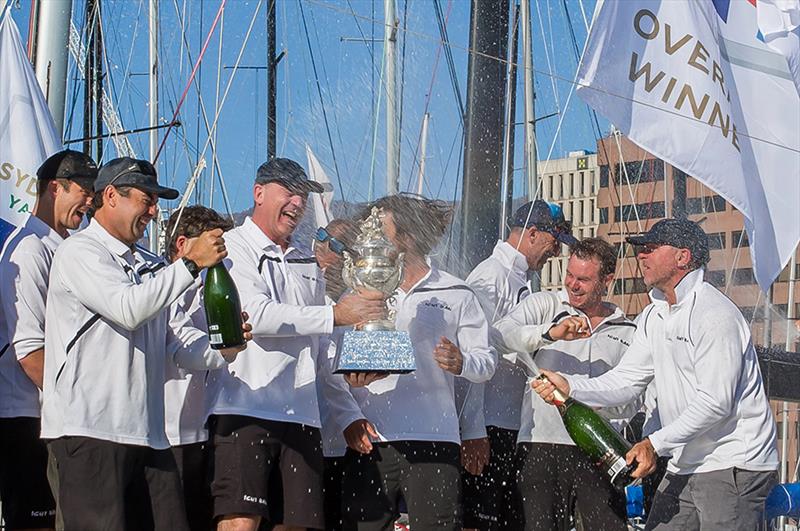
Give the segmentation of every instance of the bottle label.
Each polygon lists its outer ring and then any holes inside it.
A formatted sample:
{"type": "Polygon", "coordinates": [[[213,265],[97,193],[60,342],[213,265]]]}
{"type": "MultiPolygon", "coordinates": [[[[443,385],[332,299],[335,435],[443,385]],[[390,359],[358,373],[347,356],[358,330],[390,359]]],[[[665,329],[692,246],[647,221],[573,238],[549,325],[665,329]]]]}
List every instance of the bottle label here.
{"type": "Polygon", "coordinates": [[[605,470],[611,481],[613,483],[618,475],[626,469],[627,465],[626,460],[622,457],[614,454],[611,450],[608,449],[601,460],[601,467],[605,470]]]}
{"type": "Polygon", "coordinates": [[[215,344],[221,344],[223,340],[222,339],[222,334],[217,333],[213,333],[211,334],[210,335],[210,343],[215,344]]]}
{"type": "Polygon", "coordinates": [[[215,332],[219,330],[219,325],[215,324],[210,324],[209,327],[209,331],[211,331],[215,332]]]}

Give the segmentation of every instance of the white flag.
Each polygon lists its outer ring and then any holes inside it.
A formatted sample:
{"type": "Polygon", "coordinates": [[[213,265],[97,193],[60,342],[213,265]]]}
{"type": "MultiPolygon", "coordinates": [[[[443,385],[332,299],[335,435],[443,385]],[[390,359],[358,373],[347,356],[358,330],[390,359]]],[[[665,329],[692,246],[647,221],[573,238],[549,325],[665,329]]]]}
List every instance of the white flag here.
{"type": "Polygon", "coordinates": [[[762,42],[754,0],[701,0],[695,1],[643,0],[639,1],[605,1],[599,5],[578,75],[578,95],[626,134],[634,142],[712,188],[744,214],[756,279],[765,291],[786,264],[800,239],[800,101],[786,58],[762,42]]]}
{"type": "Polygon", "coordinates": [[[800,0],[758,0],[757,7],[758,27],[765,42],[773,49],[786,56],[790,71],[797,90],[800,94],[800,0]]]}
{"type": "Polygon", "coordinates": [[[316,157],[311,150],[310,146],[306,145],[306,152],[310,179],[322,184],[325,191],[320,194],[314,193],[310,194],[314,208],[315,220],[318,227],[325,227],[333,219],[331,210],[331,206],[334,194],[333,188],[326,173],[316,157]]]}
{"type": "Polygon", "coordinates": [[[62,149],[61,139],[57,133],[46,102],[21,42],[18,29],[8,9],[0,22],[0,243],[33,207],[36,199],[36,170],[48,156],[62,149]]]}

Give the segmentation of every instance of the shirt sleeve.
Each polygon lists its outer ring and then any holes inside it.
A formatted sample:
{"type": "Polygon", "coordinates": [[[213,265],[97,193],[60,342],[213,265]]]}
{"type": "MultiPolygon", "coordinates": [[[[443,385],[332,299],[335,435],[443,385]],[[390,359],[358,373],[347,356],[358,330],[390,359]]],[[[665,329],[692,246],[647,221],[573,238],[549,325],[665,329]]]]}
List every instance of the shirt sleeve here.
{"type": "Polygon", "coordinates": [[[345,380],[343,375],[333,373],[332,369],[338,343],[342,337],[338,330],[332,336],[326,337],[321,341],[321,353],[318,365],[318,389],[325,407],[320,406],[321,421],[329,424],[341,432],[353,422],[357,420],[366,418],[352,394],[350,387],[345,380]]]}
{"type": "Polygon", "coordinates": [[[485,438],[487,434],[485,425],[484,404],[485,383],[474,383],[461,378],[455,378],[455,401],[456,407],[459,417],[459,422],[461,437],[461,441],[485,438]]]}
{"type": "Polygon", "coordinates": [[[497,362],[497,356],[495,350],[489,346],[488,333],[488,324],[484,313],[477,301],[475,295],[470,292],[468,299],[461,309],[460,319],[458,323],[457,337],[455,342],[462,354],[463,358],[462,372],[459,376],[470,381],[478,383],[488,381],[494,374],[497,362]]]}
{"type": "MultiPolygon", "coordinates": [[[[740,379],[746,350],[753,347],[738,320],[724,313],[713,315],[706,315],[698,333],[693,353],[694,375],[696,380],[695,395],[689,402],[689,406],[673,421],[651,434],[649,438],[658,455],[668,455],[675,449],[686,444],[731,414],[736,405],[736,394],[740,379]]],[[[668,390],[658,390],[663,393],[668,390]]]]}
{"type": "Polygon", "coordinates": [[[332,306],[322,304],[302,306],[278,302],[275,298],[269,281],[271,264],[267,259],[263,264],[264,272],[259,272],[257,263],[238,245],[230,244],[228,248],[230,255],[229,267],[230,273],[239,291],[243,311],[247,312],[254,336],[289,337],[301,335],[309,335],[330,334],[333,330],[334,320],[332,306]]]}
{"type": "Polygon", "coordinates": [[[570,386],[570,396],[593,407],[606,407],[623,406],[638,399],[642,394],[653,377],[653,366],[652,353],[644,330],[640,327],[634,334],[632,342],[620,361],[621,362],[609,371],[597,377],[592,378],[564,375],[570,386]]]}
{"type": "Polygon", "coordinates": [[[194,370],[217,369],[226,366],[227,362],[220,352],[211,348],[207,333],[193,326],[190,316],[185,313],[178,303],[174,303],[170,308],[170,319],[166,338],[167,346],[166,352],[172,359],[175,365],[185,369],[194,370]]]}
{"type": "Polygon", "coordinates": [[[8,329],[8,341],[13,347],[17,359],[21,360],[34,351],[44,348],[44,332],[46,300],[49,270],[49,260],[34,248],[28,249],[28,245],[21,245],[10,254],[8,261],[3,264],[0,294],[8,329]]]}
{"type": "Polygon", "coordinates": [[[51,279],[62,283],[86,308],[130,332],[137,329],[175,301],[195,280],[182,261],[169,265],[156,275],[145,277],[139,285],[128,277],[122,266],[113,259],[108,251],[99,254],[94,246],[82,245],[62,246],[63,253],[56,252],[55,260],[65,261],[65,267],[60,268],[55,274],[59,277],[51,279]]]}
{"type": "Polygon", "coordinates": [[[495,323],[491,332],[491,343],[502,354],[522,353],[530,358],[531,354],[543,346],[553,342],[542,337],[549,329],[551,325],[549,317],[552,313],[550,296],[545,294],[534,294],[527,297],[513,308],[506,316],[495,323]]]}

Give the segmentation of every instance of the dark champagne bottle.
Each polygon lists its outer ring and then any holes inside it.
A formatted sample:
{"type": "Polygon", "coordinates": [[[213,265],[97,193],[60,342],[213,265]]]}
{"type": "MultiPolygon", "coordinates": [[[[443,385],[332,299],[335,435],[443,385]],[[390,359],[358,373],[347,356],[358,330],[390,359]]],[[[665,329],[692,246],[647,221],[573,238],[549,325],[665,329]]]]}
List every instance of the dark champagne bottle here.
{"type": "MultiPolygon", "coordinates": [[[[617,488],[621,490],[635,481],[630,475],[637,467],[635,460],[631,465],[627,465],[625,456],[632,446],[606,420],[590,407],[570,397],[566,397],[559,391],[555,389],[553,402],[558,409],[568,433],[577,446],[599,467],[605,477],[617,488]]],[[[541,374],[538,379],[547,382],[547,378],[541,374]]]]}
{"type": "Polygon", "coordinates": [[[243,324],[241,306],[237,289],[225,265],[221,262],[207,269],[204,286],[203,296],[210,343],[212,348],[219,349],[239,346],[245,344],[242,326],[243,324]]]}

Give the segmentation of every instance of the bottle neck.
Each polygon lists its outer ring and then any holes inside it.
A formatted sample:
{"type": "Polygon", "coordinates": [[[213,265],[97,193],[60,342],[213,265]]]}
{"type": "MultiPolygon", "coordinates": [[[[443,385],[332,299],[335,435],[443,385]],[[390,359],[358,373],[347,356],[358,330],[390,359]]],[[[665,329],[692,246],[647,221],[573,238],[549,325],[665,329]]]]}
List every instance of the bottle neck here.
{"type": "MultiPolygon", "coordinates": [[[[556,388],[553,392],[553,404],[558,407],[566,406],[572,403],[572,399],[566,396],[560,391],[556,388]]],[[[545,376],[540,374],[537,378],[539,381],[550,383],[549,379],[545,376]]]]}

